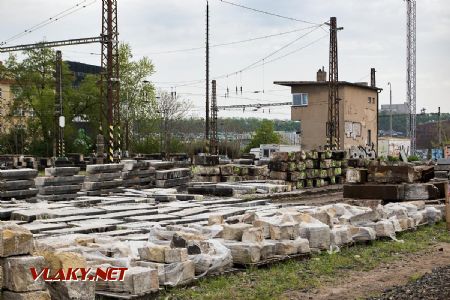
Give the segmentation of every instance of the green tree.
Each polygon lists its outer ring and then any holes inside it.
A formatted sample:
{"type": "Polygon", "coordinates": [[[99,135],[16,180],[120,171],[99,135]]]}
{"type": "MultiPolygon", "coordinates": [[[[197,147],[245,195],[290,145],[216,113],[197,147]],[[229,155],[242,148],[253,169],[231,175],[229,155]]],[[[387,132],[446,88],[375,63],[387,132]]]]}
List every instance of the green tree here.
{"type": "MultiPolygon", "coordinates": [[[[7,72],[14,81],[12,88],[14,99],[9,110],[13,113],[9,116],[21,125],[26,122],[27,132],[30,138],[31,136],[30,144],[24,151],[39,155],[44,155],[48,156],[52,155],[55,125],[55,119],[54,115],[55,107],[55,51],[46,48],[23,51],[26,58],[19,62],[14,55],[10,56],[5,64],[7,72]],[[25,118],[30,115],[32,118],[25,118]]],[[[73,117],[71,112],[65,109],[69,104],[74,93],[72,85],[73,77],[69,70],[67,65],[63,63],[62,71],[63,73],[62,87],[64,103],[64,113],[69,124],[73,117]]]]}
{"type": "Polygon", "coordinates": [[[154,66],[148,57],[144,57],[138,60],[133,60],[132,49],[128,43],[119,44],[120,83],[121,91],[121,117],[123,124],[125,139],[125,148],[130,151],[131,142],[129,141],[139,138],[141,126],[133,126],[136,124],[148,124],[147,120],[157,118],[155,90],[153,85],[145,79],[155,73],[154,66]]]}
{"type": "Polygon", "coordinates": [[[274,131],[274,122],[269,120],[263,120],[261,123],[260,127],[257,129],[250,142],[246,147],[244,151],[249,152],[252,148],[256,148],[260,146],[262,144],[276,144],[280,143],[280,136],[276,133],[274,131]]]}

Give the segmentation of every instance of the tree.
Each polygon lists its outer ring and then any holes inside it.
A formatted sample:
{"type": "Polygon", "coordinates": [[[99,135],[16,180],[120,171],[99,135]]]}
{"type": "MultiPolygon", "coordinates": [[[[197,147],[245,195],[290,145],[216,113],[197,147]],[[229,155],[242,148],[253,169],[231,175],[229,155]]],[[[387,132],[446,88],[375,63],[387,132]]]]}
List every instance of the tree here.
{"type": "Polygon", "coordinates": [[[280,142],[280,136],[276,133],[274,131],[274,122],[269,120],[263,120],[260,126],[252,137],[252,139],[245,149],[245,152],[249,152],[252,148],[256,148],[260,147],[261,144],[279,144],[280,142]]]}
{"type": "MultiPolygon", "coordinates": [[[[11,113],[11,120],[15,120],[15,125],[26,126],[29,137],[31,137],[29,146],[23,151],[39,155],[51,156],[54,142],[55,122],[54,112],[55,108],[55,51],[48,48],[41,48],[24,51],[25,59],[19,62],[14,55],[10,56],[5,64],[8,76],[14,81],[12,88],[14,99],[9,109],[11,113]]],[[[64,108],[70,105],[70,101],[73,99],[74,91],[72,86],[73,76],[69,71],[68,66],[63,63],[62,70],[62,90],[64,102],[64,108]]],[[[64,109],[64,114],[70,126],[70,122],[73,118],[72,111],[64,109]]]]}
{"type": "Polygon", "coordinates": [[[121,96],[121,117],[125,131],[125,149],[130,150],[130,139],[136,139],[140,127],[136,126],[131,126],[137,123],[147,123],[146,120],[154,118],[157,118],[156,109],[155,87],[145,79],[154,74],[154,67],[150,59],[146,57],[134,61],[130,45],[126,43],[121,43],[119,47],[120,80],[121,96]]]}
{"type": "Polygon", "coordinates": [[[184,118],[191,107],[191,103],[187,101],[180,99],[176,94],[172,93],[170,94],[166,91],[160,90],[158,102],[157,111],[160,115],[160,131],[162,134],[161,138],[162,144],[162,151],[167,152],[171,151],[170,147],[173,135],[174,134],[175,122],[184,118]]]}

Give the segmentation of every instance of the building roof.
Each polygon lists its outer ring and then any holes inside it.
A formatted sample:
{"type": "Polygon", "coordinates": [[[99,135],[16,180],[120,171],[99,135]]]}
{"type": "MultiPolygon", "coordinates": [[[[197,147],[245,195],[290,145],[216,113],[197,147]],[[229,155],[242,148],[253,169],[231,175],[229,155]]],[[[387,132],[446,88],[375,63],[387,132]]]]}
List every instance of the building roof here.
{"type": "MultiPolygon", "coordinates": [[[[288,86],[328,86],[329,82],[327,81],[276,81],[273,83],[277,85],[288,86]]],[[[339,85],[350,86],[366,89],[369,89],[375,91],[380,91],[383,89],[376,87],[372,87],[368,85],[360,83],[353,83],[345,81],[339,81],[339,85]]]]}

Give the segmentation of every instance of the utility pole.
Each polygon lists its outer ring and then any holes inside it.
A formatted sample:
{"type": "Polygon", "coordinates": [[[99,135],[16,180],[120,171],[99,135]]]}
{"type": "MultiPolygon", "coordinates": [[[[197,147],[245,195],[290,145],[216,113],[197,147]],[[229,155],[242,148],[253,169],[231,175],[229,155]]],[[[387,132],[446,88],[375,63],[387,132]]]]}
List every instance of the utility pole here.
{"type": "Polygon", "coordinates": [[[210,138],[211,154],[217,155],[218,153],[218,128],[217,124],[218,112],[217,102],[216,89],[216,80],[212,80],[212,90],[211,109],[212,113],[211,122],[211,133],[210,138]]]}
{"type": "Polygon", "coordinates": [[[209,3],[207,0],[206,11],[206,105],[205,126],[205,140],[208,141],[210,128],[209,129],[210,123],[210,115],[209,108],[210,110],[209,97],[209,3]]]}
{"type": "Polygon", "coordinates": [[[392,87],[390,82],[388,82],[389,87],[390,91],[389,89],[390,103],[389,109],[390,115],[390,120],[389,125],[390,123],[389,127],[390,135],[392,137],[393,132],[392,123],[393,114],[392,109],[392,87]]]}
{"type": "Polygon", "coordinates": [[[439,106],[438,109],[438,125],[437,123],[438,129],[438,143],[439,147],[440,147],[444,146],[442,144],[442,140],[441,123],[441,111],[439,106]]]}
{"type": "Polygon", "coordinates": [[[406,0],[407,6],[407,81],[407,102],[409,106],[409,126],[408,130],[411,143],[411,155],[415,155],[416,151],[416,0],[406,0]]]}
{"type": "MultiPolygon", "coordinates": [[[[114,163],[114,151],[118,148],[118,159],[120,162],[121,156],[121,145],[120,122],[120,93],[119,70],[119,49],[117,15],[117,0],[102,0],[102,35],[101,64],[102,70],[101,83],[101,96],[102,102],[106,100],[106,116],[108,127],[108,163],[114,163]],[[106,86],[106,94],[105,91],[105,84],[106,86]]],[[[100,111],[104,111],[102,107],[100,111]]]]}
{"type": "Polygon", "coordinates": [[[65,157],[64,133],[64,121],[63,110],[62,87],[62,51],[56,51],[55,72],[56,85],[55,88],[56,92],[55,101],[55,109],[54,132],[54,149],[53,151],[54,157],[65,157]]]}
{"type": "Polygon", "coordinates": [[[329,61],[329,86],[328,109],[328,120],[326,128],[327,132],[328,144],[331,150],[333,148],[340,149],[340,136],[339,103],[340,100],[339,95],[338,62],[337,31],[344,28],[337,28],[337,22],[336,17],[331,17],[329,25],[330,27],[330,38],[329,61]]]}

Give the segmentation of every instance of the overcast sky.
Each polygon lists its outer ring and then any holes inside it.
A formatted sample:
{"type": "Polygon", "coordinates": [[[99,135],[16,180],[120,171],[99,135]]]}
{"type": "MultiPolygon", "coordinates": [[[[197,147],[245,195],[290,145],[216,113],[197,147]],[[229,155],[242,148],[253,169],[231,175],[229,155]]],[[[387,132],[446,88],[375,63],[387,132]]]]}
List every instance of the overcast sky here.
{"type": "MultiPolygon", "coordinates": [[[[210,41],[211,45],[248,39],[292,31],[286,34],[239,44],[211,48],[211,78],[226,74],[233,74],[218,80],[219,105],[291,101],[289,88],[272,85],[273,81],[286,80],[315,80],[316,71],[324,65],[327,70],[329,41],[326,25],[311,32],[311,24],[279,18],[243,9],[215,0],[210,0],[210,41]],[[289,46],[268,58],[251,70],[235,73],[243,68],[256,62],[297,39],[289,46]],[[236,95],[235,88],[242,85],[244,94],[236,95]],[[228,86],[231,97],[223,98],[228,86]],[[269,61],[290,54],[273,62],[269,61]],[[253,93],[264,89],[265,93],[253,93]]],[[[377,85],[385,90],[380,95],[381,104],[389,103],[388,81],[393,85],[393,103],[403,103],[406,98],[406,5],[403,0],[301,0],[229,0],[235,3],[318,24],[323,23],[333,16],[337,17],[338,25],[345,28],[338,33],[339,56],[339,79],[347,81],[370,81],[370,67],[377,68],[377,85]]],[[[204,49],[163,54],[158,52],[205,46],[205,0],[118,0],[120,40],[130,43],[137,58],[145,55],[151,58],[156,68],[156,73],[150,79],[158,87],[169,89],[176,85],[177,94],[193,102],[192,116],[204,116],[204,82],[188,82],[205,79],[204,49]]],[[[439,105],[444,112],[450,112],[450,102],[448,98],[450,87],[450,0],[419,0],[417,4],[417,110],[437,111],[439,105]]],[[[0,0],[0,18],[2,26],[0,41],[5,40],[81,2],[88,6],[38,30],[12,41],[8,45],[74,38],[97,36],[101,29],[101,0],[0,0]]],[[[81,45],[61,48],[64,59],[94,64],[100,64],[100,45],[81,45]]],[[[234,116],[290,119],[290,107],[277,107],[270,110],[219,112],[219,116],[234,116]]],[[[0,59],[4,60],[8,56],[1,54],[0,59]]]]}

